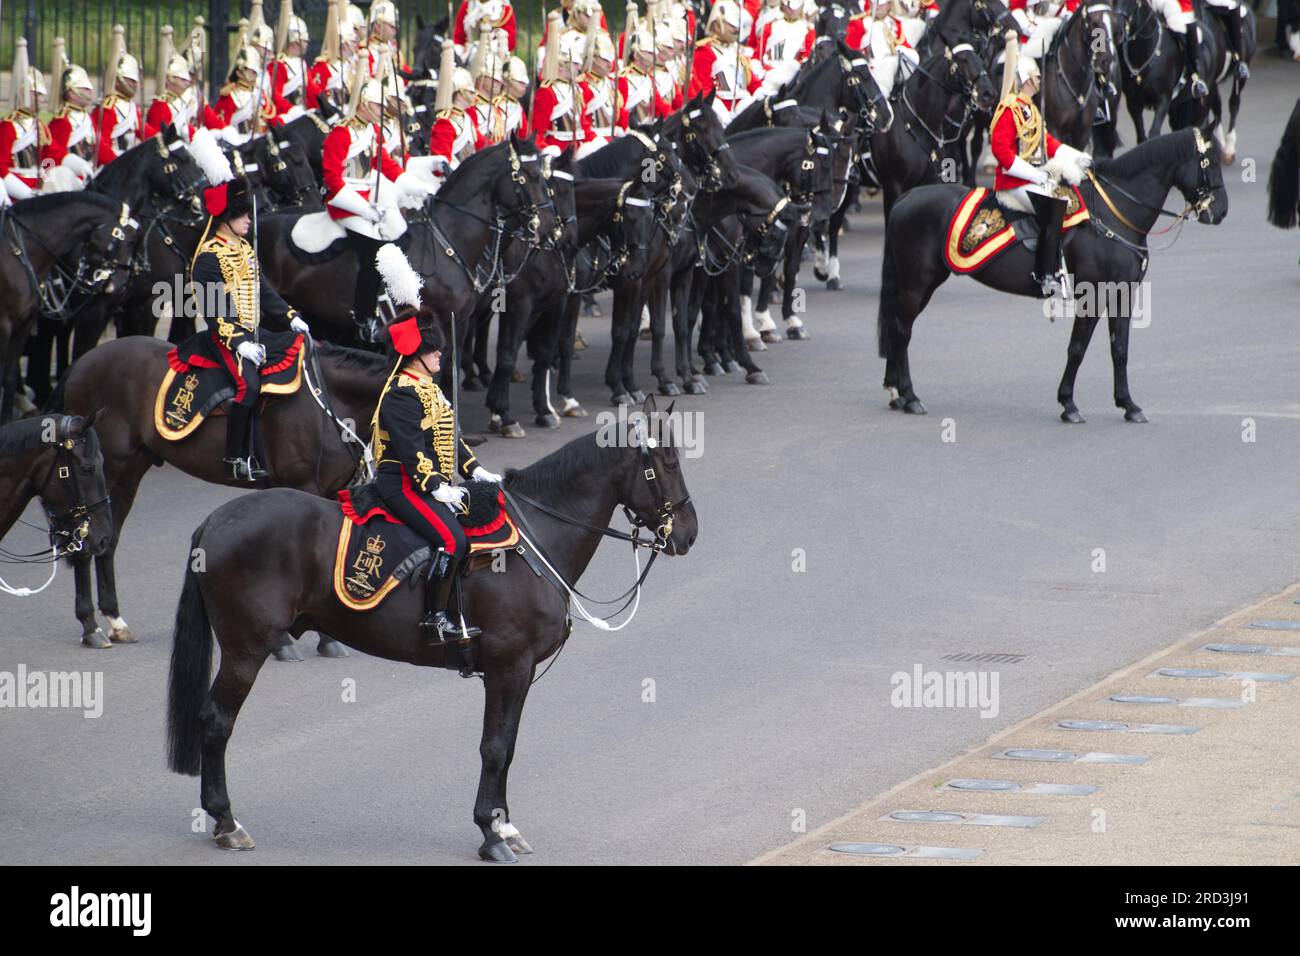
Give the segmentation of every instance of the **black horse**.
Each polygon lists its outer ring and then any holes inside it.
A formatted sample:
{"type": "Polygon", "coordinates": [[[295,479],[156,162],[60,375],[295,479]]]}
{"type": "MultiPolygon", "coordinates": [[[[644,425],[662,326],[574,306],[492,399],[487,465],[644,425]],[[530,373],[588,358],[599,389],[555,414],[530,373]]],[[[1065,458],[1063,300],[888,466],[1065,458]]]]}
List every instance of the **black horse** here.
{"type": "Polygon", "coordinates": [[[0,254],[0,424],[11,419],[19,381],[19,358],[41,314],[58,315],[71,295],[112,295],[128,280],[139,227],[126,204],[94,193],[79,191],[32,197],[0,210],[0,234],[4,242],[0,254]],[[69,265],[57,283],[50,281],[62,262],[69,265]]]}
{"type": "MultiPolygon", "coordinates": [[[[1109,295],[1108,289],[1130,294],[1144,276],[1149,257],[1147,240],[1171,188],[1179,191],[1188,205],[1182,216],[1195,215],[1199,221],[1216,225],[1227,214],[1228,202],[1215,144],[1195,129],[1160,136],[1132,149],[1121,158],[1097,161],[1094,172],[1080,187],[1092,219],[1078,226],[1065,248],[1066,262],[1078,288],[1091,286],[1096,304],[1112,298],[1119,304],[1109,318],[1115,401],[1131,423],[1147,420],[1130,395],[1127,380],[1127,360],[1131,310],[1131,295],[1109,295]]],[[[945,258],[947,228],[967,190],[962,186],[941,184],[919,187],[902,197],[887,225],[878,324],[879,355],[887,360],[884,385],[891,394],[891,407],[917,415],[926,411],[913,388],[908,356],[912,327],[935,291],[951,274],[945,258]]],[[[983,285],[1016,295],[1037,296],[1030,276],[1034,256],[1021,246],[1009,249],[972,276],[983,285]]],[[[1058,392],[1064,422],[1083,422],[1073,398],[1075,377],[1100,314],[1080,314],[1075,318],[1065,371],[1058,392]]]]}
{"type": "MultiPolygon", "coordinates": [[[[50,564],[77,553],[101,554],[107,547],[113,531],[99,440],[94,427],[100,415],[87,417],[56,415],[29,418],[0,427],[0,540],[11,530],[33,498],[39,498],[46,516],[51,550],[19,555],[0,548],[0,564],[50,564]]],[[[15,588],[0,579],[0,593],[24,596],[44,589],[15,588]]]]}
{"type": "Polygon", "coordinates": [[[1295,228],[1300,217],[1300,100],[1297,100],[1282,134],[1280,142],[1273,159],[1268,182],[1268,221],[1277,228],[1288,229],[1295,228]]]}
{"type": "MultiPolygon", "coordinates": [[[[76,560],[76,613],[86,647],[108,647],[110,642],[130,643],[136,640],[120,611],[115,579],[115,549],[143,478],[150,468],[167,462],[199,480],[247,488],[231,480],[221,461],[227,422],[222,417],[208,418],[192,435],[178,442],[162,439],[155,424],[155,399],[168,368],[166,344],[150,337],[132,337],[106,342],[76,362],[50,402],[53,409],[84,415],[103,409],[98,431],[103,444],[106,476],[113,499],[113,532],[108,548],[95,559],[99,609],[110,625],[107,638],[97,624],[91,586],[89,555],[76,560]]],[[[318,343],[314,348],[319,365],[308,362],[309,381],[292,394],[264,403],[256,428],[270,476],[265,485],[287,487],[329,497],[348,485],[358,471],[376,401],[392,365],[381,356],[318,343]],[[339,423],[349,423],[350,436],[339,423]]],[[[328,656],[333,653],[327,640],[320,649],[328,656]]]]}
{"type": "MultiPolygon", "coordinates": [[[[193,546],[205,549],[206,569],[201,575],[188,568],[177,612],[168,697],[168,765],[178,773],[201,776],[201,806],[215,819],[214,840],[225,849],[253,849],[253,840],[235,817],[226,787],[225,756],[234,723],[270,650],[311,628],[327,631],[356,649],[388,659],[430,667],[457,666],[455,650],[427,646],[416,626],[423,600],[416,591],[401,587],[371,612],[346,610],[333,593],[332,571],[342,516],[338,504],[285,489],[237,498],[213,512],[193,534],[193,546]],[[221,649],[219,672],[211,679],[213,631],[221,649]]],[[[464,581],[464,607],[483,632],[472,647],[473,668],[483,674],[485,701],[481,747],[482,770],[472,818],[483,834],[480,859],[510,863],[531,849],[511,821],[505,788],[524,703],[539,664],[558,652],[571,633],[569,594],[593,556],[615,509],[622,505],[641,525],[655,530],[655,546],[672,555],[685,555],[696,540],[697,522],[670,433],[657,447],[602,444],[594,434],[578,438],[525,470],[507,472],[504,487],[533,554],[542,555],[552,572],[533,573],[541,559],[510,553],[504,573],[472,573],[464,581]]],[[[655,412],[652,398],[643,411],[655,412]]]]}
{"type": "Polygon", "coordinates": [[[1115,61],[1114,39],[1116,14],[1108,4],[1082,4],[1056,32],[1043,59],[1042,80],[1045,119],[1048,127],[1058,139],[1079,150],[1088,150],[1092,142],[1094,127],[1113,93],[1111,76],[1115,61]]]}

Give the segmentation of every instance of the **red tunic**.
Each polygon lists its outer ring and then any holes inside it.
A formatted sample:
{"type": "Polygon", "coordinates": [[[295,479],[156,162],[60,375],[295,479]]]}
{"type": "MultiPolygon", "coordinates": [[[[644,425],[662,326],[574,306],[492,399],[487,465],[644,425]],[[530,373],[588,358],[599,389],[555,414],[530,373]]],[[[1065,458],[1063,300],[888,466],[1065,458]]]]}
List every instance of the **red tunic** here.
{"type": "MultiPolygon", "coordinates": [[[[696,43],[692,66],[692,72],[689,89],[687,95],[693,97],[701,93],[705,94],[714,90],[713,69],[717,56],[710,38],[696,43]]],[[[742,64],[742,74],[743,84],[748,93],[754,93],[761,85],[761,80],[742,64]]],[[[719,98],[723,100],[733,102],[745,94],[728,94],[718,91],[719,98]]]]}
{"type": "MultiPolygon", "coordinates": [[[[0,122],[0,181],[13,170],[13,149],[19,133],[14,123],[7,119],[0,122]]],[[[31,177],[23,175],[17,175],[24,183],[35,190],[39,190],[42,184],[39,176],[31,177]]],[[[39,130],[36,138],[39,144],[39,130]]],[[[36,150],[40,148],[37,143],[36,150]]]]}
{"type": "MultiPolygon", "coordinates": [[[[352,146],[354,131],[351,123],[334,127],[326,137],[322,149],[322,177],[326,192],[327,209],[332,219],[346,219],[355,214],[331,205],[327,202],[345,186],[345,174],[348,163],[348,154],[352,146]]],[[[368,167],[371,174],[378,168],[384,177],[394,182],[403,172],[402,167],[384,150],[375,149],[368,167]]],[[[370,188],[362,186],[355,189],[363,198],[368,200],[370,188]]],[[[374,144],[378,143],[378,125],[373,130],[374,144]]]]}
{"type": "MultiPolygon", "coordinates": [[[[777,21],[773,20],[764,25],[756,47],[756,51],[759,59],[766,61],[768,45],[770,41],[773,26],[777,21]]],[[[799,62],[804,62],[811,54],[815,40],[815,31],[810,25],[806,31],[805,42],[794,58],[799,62]]]]}
{"type": "MultiPolygon", "coordinates": [[[[1012,190],[1031,184],[1027,181],[1010,175],[1005,171],[1019,154],[1019,139],[1012,109],[1017,107],[1008,106],[1000,111],[991,131],[990,138],[991,151],[998,164],[995,179],[995,191],[1012,190]]],[[[1054,156],[1061,143],[1044,127],[1047,156],[1054,156]]],[[[1028,103],[1017,95],[1017,101],[1021,104],[1028,103]]]]}
{"type": "MultiPolygon", "coordinates": [[[[453,163],[457,161],[453,153],[457,137],[457,129],[452,120],[441,113],[432,127],[430,141],[430,149],[431,155],[443,157],[453,163]]],[[[473,130],[473,147],[475,151],[484,148],[485,139],[475,117],[475,112],[471,110],[465,115],[473,130]]]]}
{"type": "MultiPolygon", "coordinates": [[[[505,5],[504,19],[502,23],[494,27],[494,29],[502,29],[507,33],[509,50],[514,51],[516,47],[516,20],[513,8],[507,1],[505,5]]],[[[453,43],[463,46],[468,44],[467,32],[464,25],[468,9],[468,0],[463,0],[456,14],[453,36],[453,43]]]]}
{"type": "MultiPolygon", "coordinates": [[[[94,115],[98,141],[98,163],[102,166],[112,162],[118,156],[113,135],[113,131],[117,124],[118,116],[116,105],[120,101],[113,97],[113,108],[106,109],[101,105],[94,110],[94,115]]],[[[134,128],[138,139],[143,138],[143,125],[140,107],[131,104],[130,109],[134,110],[135,116],[134,128]]]]}
{"type": "Polygon", "coordinates": [[[543,82],[534,93],[532,126],[536,133],[536,142],[539,147],[553,146],[563,149],[575,143],[584,143],[595,139],[589,116],[585,112],[580,90],[574,90],[579,101],[576,107],[571,106],[564,114],[556,114],[557,96],[551,84],[543,82]],[[580,131],[575,134],[566,129],[554,129],[553,124],[563,119],[566,115],[571,117],[574,112],[580,116],[580,131]]]}

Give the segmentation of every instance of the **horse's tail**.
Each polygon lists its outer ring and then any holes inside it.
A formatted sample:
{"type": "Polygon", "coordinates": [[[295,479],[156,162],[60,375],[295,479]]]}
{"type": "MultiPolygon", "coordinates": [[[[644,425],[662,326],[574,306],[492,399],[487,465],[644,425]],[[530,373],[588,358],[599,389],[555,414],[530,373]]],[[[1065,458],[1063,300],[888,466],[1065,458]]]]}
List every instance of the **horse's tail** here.
{"type": "Polygon", "coordinates": [[[1298,100],[1285,129],[1274,157],[1268,183],[1268,221],[1279,228],[1288,229],[1296,227],[1300,208],[1300,100],[1298,100]]]}
{"type": "Polygon", "coordinates": [[[898,329],[897,276],[892,243],[889,238],[887,226],[882,261],[882,278],[877,325],[878,353],[881,358],[890,358],[898,329]]]}
{"type": "MultiPolygon", "coordinates": [[[[182,593],[177,608],[168,689],[168,765],[175,772],[192,776],[199,774],[201,767],[202,726],[200,713],[209,691],[212,655],[212,630],[192,558],[188,558],[182,593]]],[[[195,552],[206,525],[206,521],[192,535],[191,557],[195,552]]]]}

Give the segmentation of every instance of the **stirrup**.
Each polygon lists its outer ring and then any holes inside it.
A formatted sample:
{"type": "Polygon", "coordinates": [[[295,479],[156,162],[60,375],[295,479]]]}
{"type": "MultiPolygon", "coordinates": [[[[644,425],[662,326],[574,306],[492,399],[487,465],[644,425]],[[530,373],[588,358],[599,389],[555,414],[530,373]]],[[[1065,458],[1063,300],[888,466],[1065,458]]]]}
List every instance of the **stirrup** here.
{"type": "Polygon", "coordinates": [[[422,633],[431,645],[439,645],[452,643],[470,639],[481,635],[481,628],[466,625],[464,631],[448,617],[445,611],[439,611],[427,615],[422,619],[419,626],[422,633]]]}
{"type": "Polygon", "coordinates": [[[247,458],[224,458],[222,462],[229,467],[232,480],[252,483],[268,476],[267,472],[259,466],[251,456],[247,458]]]}
{"type": "Polygon", "coordinates": [[[1244,81],[1250,79],[1250,71],[1246,62],[1242,59],[1238,59],[1237,68],[1236,70],[1238,78],[1244,81]]]}
{"type": "Polygon", "coordinates": [[[1206,83],[1197,73],[1193,73],[1191,79],[1191,93],[1193,97],[1198,99],[1208,96],[1209,89],[1206,83]]]}
{"type": "Polygon", "coordinates": [[[1042,278],[1035,272],[1031,272],[1031,279],[1040,284],[1040,296],[1045,299],[1064,295],[1064,284],[1059,273],[1050,273],[1042,278]]]}

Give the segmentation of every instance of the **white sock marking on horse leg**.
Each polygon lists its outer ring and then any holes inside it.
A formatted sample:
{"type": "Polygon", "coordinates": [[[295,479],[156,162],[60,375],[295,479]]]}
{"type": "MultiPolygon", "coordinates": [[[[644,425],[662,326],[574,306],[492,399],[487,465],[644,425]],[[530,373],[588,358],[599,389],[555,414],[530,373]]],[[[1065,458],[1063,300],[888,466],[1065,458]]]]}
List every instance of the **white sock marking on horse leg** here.
{"type": "Polygon", "coordinates": [[[651,320],[648,305],[644,305],[642,310],[639,331],[643,331],[650,328],[651,320]]]}
{"type": "Polygon", "coordinates": [[[755,327],[759,332],[774,330],[775,324],[771,316],[769,307],[765,307],[763,310],[755,312],[753,316],[755,327]]]}
{"type": "Polygon", "coordinates": [[[119,633],[127,628],[127,624],[123,618],[106,615],[105,616],[113,633],[119,633]]]}
{"type": "Polygon", "coordinates": [[[819,272],[826,272],[827,266],[827,252],[823,249],[815,249],[814,262],[815,270],[819,272]]]}
{"type": "Polygon", "coordinates": [[[837,255],[829,257],[828,264],[828,279],[840,279],[840,263],[837,255]]]}
{"type": "Polygon", "coordinates": [[[492,825],[492,830],[504,839],[521,836],[519,832],[513,824],[507,821],[502,821],[498,819],[494,819],[492,825]]]}
{"type": "Polygon", "coordinates": [[[579,407],[579,402],[573,397],[569,396],[564,398],[563,409],[566,412],[575,408],[579,407]]]}
{"type": "Polygon", "coordinates": [[[753,322],[754,313],[752,297],[747,295],[742,295],[741,300],[741,311],[742,329],[744,336],[747,340],[754,340],[760,337],[758,332],[755,328],[753,322]]]}

